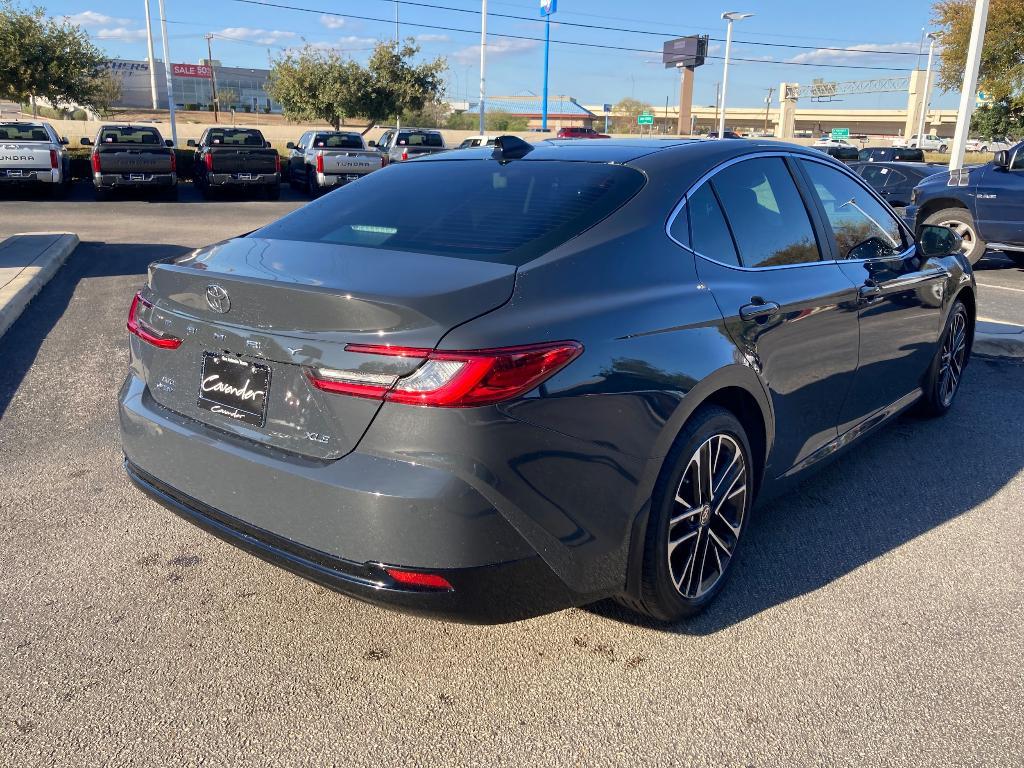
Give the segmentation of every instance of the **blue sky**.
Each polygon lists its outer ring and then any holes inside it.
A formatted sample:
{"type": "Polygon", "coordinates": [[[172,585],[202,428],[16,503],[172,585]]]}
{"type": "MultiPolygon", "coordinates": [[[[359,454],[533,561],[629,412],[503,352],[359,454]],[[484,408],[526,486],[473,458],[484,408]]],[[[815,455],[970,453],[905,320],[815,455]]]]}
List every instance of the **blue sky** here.
{"type": "MultiPolygon", "coordinates": [[[[659,53],[663,40],[686,34],[709,34],[712,39],[726,37],[721,11],[738,10],[756,14],[735,24],[728,103],[733,106],[763,104],[768,89],[783,81],[809,83],[812,79],[853,80],[900,74],[916,66],[922,30],[930,21],[930,3],[925,0],[888,1],[864,0],[854,5],[792,0],[742,0],[727,6],[689,0],[631,2],[560,0],[552,29],[550,93],[570,95],[585,103],[613,102],[630,95],[658,106],[678,101],[677,73],[662,68],[659,53]],[[573,27],[569,23],[640,30],[653,34],[573,27]],[[636,50],[617,50],[559,44],[556,39],[636,50]],[[855,49],[864,53],[824,48],[855,49]]],[[[393,0],[269,0],[277,4],[312,9],[314,13],[254,5],[232,0],[166,0],[172,61],[193,62],[206,56],[205,32],[214,32],[214,57],[229,65],[267,67],[268,58],[307,42],[336,48],[364,60],[376,40],[395,36],[393,0]]],[[[449,62],[449,95],[457,98],[478,92],[480,0],[418,0],[399,4],[402,36],[416,36],[426,56],[445,55],[449,62]]],[[[528,0],[489,0],[488,93],[494,96],[542,92],[543,42],[544,30],[536,3],[528,0]]],[[[43,5],[51,16],[68,16],[84,26],[100,47],[116,58],[145,58],[144,0],[113,4],[104,0],[60,0],[43,5]]],[[[722,61],[715,57],[696,72],[694,103],[713,105],[716,82],[721,79],[722,61]]],[[[850,98],[834,106],[906,106],[904,94],[872,94],[850,98]]],[[[936,93],[932,106],[955,106],[956,95],[936,93]]],[[[721,57],[725,44],[712,41],[709,55],[721,57]]],[[[159,35],[156,0],[151,0],[155,35],[159,35]]],[[[156,37],[156,55],[160,57],[160,40],[156,37]]]]}

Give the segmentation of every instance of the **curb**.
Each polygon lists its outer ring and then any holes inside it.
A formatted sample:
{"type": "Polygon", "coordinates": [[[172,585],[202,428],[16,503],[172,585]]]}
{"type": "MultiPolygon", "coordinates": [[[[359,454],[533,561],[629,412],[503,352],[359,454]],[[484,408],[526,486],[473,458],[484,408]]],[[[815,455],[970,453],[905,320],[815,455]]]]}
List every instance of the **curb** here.
{"type": "Polygon", "coordinates": [[[32,299],[53,276],[79,244],[79,236],[69,233],[33,233],[13,235],[0,243],[0,338],[22,313],[32,299]]]}
{"type": "Polygon", "coordinates": [[[988,357],[1024,360],[1024,326],[987,321],[977,321],[975,336],[972,354],[988,357]]]}

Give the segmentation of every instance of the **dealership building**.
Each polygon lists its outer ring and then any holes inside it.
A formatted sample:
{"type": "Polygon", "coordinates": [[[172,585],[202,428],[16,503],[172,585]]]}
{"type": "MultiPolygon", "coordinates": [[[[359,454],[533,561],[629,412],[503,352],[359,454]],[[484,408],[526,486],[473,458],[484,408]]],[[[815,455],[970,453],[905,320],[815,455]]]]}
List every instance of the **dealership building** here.
{"type": "MultiPolygon", "coordinates": [[[[235,108],[240,111],[282,112],[281,105],[271,99],[265,89],[270,70],[221,66],[218,61],[208,62],[204,61],[198,64],[172,63],[172,76],[175,107],[181,109],[209,109],[213,103],[213,88],[215,83],[222,109],[235,108]]],[[[142,109],[152,108],[150,66],[147,60],[114,59],[109,62],[109,69],[122,80],[122,96],[116,107],[142,109]]],[[[160,109],[168,109],[167,85],[163,61],[155,60],[157,102],[160,109]]]]}

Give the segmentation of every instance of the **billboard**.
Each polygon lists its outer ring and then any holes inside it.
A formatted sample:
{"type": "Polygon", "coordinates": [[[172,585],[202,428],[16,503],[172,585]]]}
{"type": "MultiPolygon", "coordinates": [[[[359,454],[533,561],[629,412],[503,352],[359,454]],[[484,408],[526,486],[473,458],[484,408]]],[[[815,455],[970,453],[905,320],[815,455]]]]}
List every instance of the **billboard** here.
{"type": "Polygon", "coordinates": [[[708,45],[708,35],[699,36],[695,35],[673,39],[663,44],[663,63],[665,68],[686,67],[695,67],[703,65],[707,55],[708,45]]]}
{"type": "Polygon", "coordinates": [[[172,72],[173,76],[178,77],[202,78],[209,79],[212,77],[211,67],[205,65],[183,64],[178,64],[172,63],[172,72]]]}

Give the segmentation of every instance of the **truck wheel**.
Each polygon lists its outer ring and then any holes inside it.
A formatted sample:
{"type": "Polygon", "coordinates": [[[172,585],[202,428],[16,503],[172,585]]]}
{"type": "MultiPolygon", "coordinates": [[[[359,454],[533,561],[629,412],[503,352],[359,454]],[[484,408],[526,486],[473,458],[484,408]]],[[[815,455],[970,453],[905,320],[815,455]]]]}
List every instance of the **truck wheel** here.
{"type": "Polygon", "coordinates": [[[963,241],[962,250],[972,265],[976,264],[984,255],[986,248],[986,244],[979,236],[971,214],[966,209],[958,208],[948,208],[936,212],[928,216],[923,223],[927,225],[935,225],[944,226],[952,229],[960,235],[963,241]]]}
{"type": "Polygon", "coordinates": [[[275,201],[280,199],[280,184],[266,185],[264,192],[265,198],[269,201],[275,201]]]}
{"type": "Polygon", "coordinates": [[[98,202],[102,202],[106,201],[110,199],[110,191],[101,187],[95,187],[95,200],[98,202]]]}
{"type": "Polygon", "coordinates": [[[320,196],[321,192],[315,172],[307,171],[307,179],[306,190],[308,195],[314,199],[320,196]]]}
{"type": "Polygon", "coordinates": [[[164,201],[171,202],[176,202],[179,198],[177,185],[173,185],[167,188],[166,188],[161,191],[161,197],[164,201]]]}
{"type": "Polygon", "coordinates": [[[1018,267],[1024,269],[1024,252],[1017,251],[1017,252],[1008,252],[1003,253],[1018,267]]]}
{"type": "Polygon", "coordinates": [[[937,150],[941,153],[946,153],[948,148],[945,144],[941,144],[937,150]]]}
{"type": "Polygon", "coordinates": [[[982,146],[979,151],[983,153],[985,153],[988,151],[988,147],[986,146],[982,146]]]}
{"type": "Polygon", "coordinates": [[[199,189],[201,195],[204,200],[210,200],[213,196],[213,192],[208,183],[197,182],[196,185],[199,189]]]}

